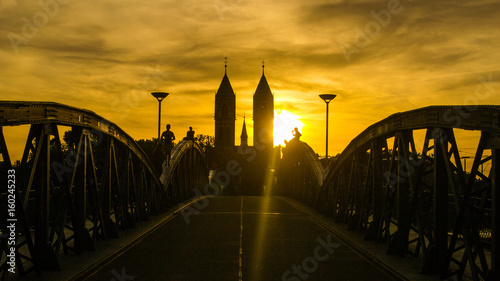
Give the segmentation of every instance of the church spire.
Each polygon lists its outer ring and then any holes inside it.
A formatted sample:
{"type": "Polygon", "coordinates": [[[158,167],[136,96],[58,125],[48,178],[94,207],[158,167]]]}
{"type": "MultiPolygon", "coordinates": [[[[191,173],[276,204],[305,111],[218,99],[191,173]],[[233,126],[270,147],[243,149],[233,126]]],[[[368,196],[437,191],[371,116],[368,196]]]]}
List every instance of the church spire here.
{"type": "Polygon", "coordinates": [[[272,93],[266,78],[264,74],[264,69],[263,67],[263,72],[260,80],[256,90],[254,96],[272,96],[272,93]]]}
{"type": "Polygon", "coordinates": [[[244,117],[242,131],[240,138],[241,138],[241,142],[240,146],[248,146],[248,136],[246,128],[245,118],[245,114],[244,117]]]}
{"type": "Polygon", "coordinates": [[[225,71],[224,76],[217,92],[217,95],[228,96],[234,96],[234,92],[232,88],[231,84],[228,77],[227,76],[227,57],[225,57],[225,71]]]}
{"type": "Polygon", "coordinates": [[[253,97],[253,110],[254,130],[253,140],[254,146],[260,145],[261,146],[272,148],[273,142],[273,131],[274,109],[274,98],[264,73],[265,61],[262,62],[263,72],[253,97]]]}
{"type": "Polygon", "coordinates": [[[225,59],[225,71],[224,76],[218,89],[215,96],[215,147],[233,147],[235,142],[235,130],[236,106],[235,95],[228,77],[227,74],[227,56],[225,59]]]}

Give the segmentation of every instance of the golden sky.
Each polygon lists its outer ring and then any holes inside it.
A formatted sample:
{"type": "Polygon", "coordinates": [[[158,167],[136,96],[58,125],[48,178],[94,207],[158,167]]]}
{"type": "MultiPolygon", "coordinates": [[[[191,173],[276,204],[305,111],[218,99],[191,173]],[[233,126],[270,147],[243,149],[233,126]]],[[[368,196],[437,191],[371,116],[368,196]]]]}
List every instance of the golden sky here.
{"type": "MultiPolygon", "coordinates": [[[[162,131],[167,121],[180,139],[191,125],[197,133],[214,135],[213,115],[215,95],[224,73],[224,57],[228,56],[228,76],[236,95],[237,106],[236,137],[238,144],[245,113],[250,144],[252,139],[252,96],[262,75],[261,61],[266,60],[265,74],[275,97],[275,109],[288,111],[300,117],[304,124],[301,140],[308,142],[317,153],[324,154],[326,106],[318,94],[333,93],[339,95],[330,105],[330,154],[340,153],[350,141],[368,126],[394,113],[439,104],[500,104],[499,88],[500,66],[500,2],[488,0],[346,0],[342,1],[308,0],[265,1],[261,0],[156,1],[120,0],[30,0],[26,1],[0,0],[0,99],[53,101],[88,109],[114,122],[136,139],[156,137],[158,102],[149,94],[154,91],[165,91],[171,93],[162,104],[162,131]]],[[[20,144],[27,138],[18,135],[20,144]]]]}

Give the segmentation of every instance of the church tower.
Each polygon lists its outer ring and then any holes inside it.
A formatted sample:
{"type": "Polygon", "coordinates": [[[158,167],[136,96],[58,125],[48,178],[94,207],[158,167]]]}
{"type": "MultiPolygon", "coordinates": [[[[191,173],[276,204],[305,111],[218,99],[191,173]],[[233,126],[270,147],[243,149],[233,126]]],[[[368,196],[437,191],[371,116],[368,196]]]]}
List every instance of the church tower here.
{"type": "Polygon", "coordinates": [[[269,149],[273,147],[273,132],[274,110],[274,98],[264,73],[264,63],[263,61],[262,70],[262,76],[253,97],[253,112],[254,128],[253,139],[254,147],[260,150],[269,148],[269,149]]]}
{"type": "Polygon", "coordinates": [[[248,137],[247,133],[245,119],[245,115],[244,118],[243,123],[241,137],[240,135],[241,142],[240,146],[248,146],[248,137]]]}
{"type": "Polygon", "coordinates": [[[227,76],[227,59],[225,65],[225,73],[215,97],[215,117],[214,115],[215,123],[215,147],[234,147],[235,143],[235,128],[236,112],[235,95],[231,85],[227,76]]]}

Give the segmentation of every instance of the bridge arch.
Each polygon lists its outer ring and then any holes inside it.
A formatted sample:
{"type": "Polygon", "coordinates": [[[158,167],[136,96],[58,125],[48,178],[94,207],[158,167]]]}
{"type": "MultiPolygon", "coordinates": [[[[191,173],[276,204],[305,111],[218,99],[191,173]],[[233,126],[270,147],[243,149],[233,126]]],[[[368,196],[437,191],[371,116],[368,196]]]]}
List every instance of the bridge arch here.
{"type": "Polygon", "coordinates": [[[290,142],[283,151],[279,177],[279,194],[293,197],[313,205],[321,212],[333,217],[336,222],[345,223],[349,229],[363,232],[366,239],[386,243],[389,253],[417,256],[422,255],[424,261],[422,273],[439,273],[443,279],[456,275],[460,281],[466,274],[474,280],[493,280],[500,256],[498,250],[499,203],[495,196],[500,188],[498,179],[500,172],[500,106],[432,106],[392,115],[370,126],[350,142],[340,156],[323,169],[310,147],[302,142],[290,142]],[[471,169],[463,168],[461,152],[454,133],[458,132],[475,131],[478,137],[471,169]],[[423,135],[423,142],[417,143],[415,135],[423,135]],[[479,169],[484,165],[490,165],[488,170],[479,169]],[[318,171],[323,171],[322,176],[318,176],[318,171]]]}
{"type": "Polygon", "coordinates": [[[424,256],[423,273],[439,273],[444,278],[455,275],[461,280],[467,269],[473,280],[487,280],[498,265],[499,255],[497,249],[498,203],[494,196],[500,186],[495,179],[499,176],[500,121],[500,106],[432,106],[393,115],[370,126],[355,138],[351,142],[341,154],[326,170],[323,184],[315,202],[319,210],[334,217],[336,221],[346,223],[349,229],[365,232],[365,239],[388,243],[388,252],[403,255],[424,256]],[[455,135],[456,130],[477,131],[480,135],[471,169],[467,172],[462,165],[460,152],[455,135]],[[426,133],[420,148],[416,144],[414,134],[419,129],[426,133]],[[488,172],[479,168],[488,162],[491,166],[488,172]],[[486,156],[488,149],[492,153],[486,156]]]}
{"type": "Polygon", "coordinates": [[[164,193],[166,202],[169,205],[191,198],[197,195],[193,190],[196,189],[203,191],[202,187],[208,183],[208,168],[204,157],[200,147],[194,140],[182,140],[172,149],[169,166],[164,166],[160,179],[164,193]]]}
{"type": "MultiPolygon", "coordinates": [[[[23,274],[48,269],[60,269],[59,259],[61,254],[71,252],[93,251],[97,240],[119,236],[119,230],[135,226],[138,221],[145,220],[185,198],[187,188],[201,180],[206,170],[203,165],[204,161],[198,146],[191,141],[183,141],[172,151],[172,168],[165,186],[158,178],[159,173],[141,148],[132,137],[115,124],[91,111],[52,102],[34,102],[0,101],[0,175],[6,175],[13,171],[16,175],[16,189],[12,191],[15,196],[16,210],[18,241],[16,250],[18,259],[16,268],[23,274]],[[18,167],[12,167],[3,127],[19,125],[30,126],[22,159],[18,167]],[[68,147],[63,147],[60,132],[62,128],[70,129],[68,147]],[[185,168],[186,173],[192,172],[195,176],[180,173],[185,168]]],[[[8,195],[10,191],[3,183],[0,187],[0,226],[3,233],[7,233],[7,223],[8,195]]],[[[3,238],[0,242],[0,256],[3,264],[6,256],[6,242],[3,238]]],[[[7,267],[2,267],[1,276],[7,274],[7,267]]]]}
{"type": "Polygon", "coordinates": [[[316,201],[322,185],[324,169],[317,156],[312,149],[307,143],[297,140],[291,140],[282,150],[282,159],[281,159],[278,171],[278,178],[277,193],[289,196],[312,204],[312,203],[316,201]]]}

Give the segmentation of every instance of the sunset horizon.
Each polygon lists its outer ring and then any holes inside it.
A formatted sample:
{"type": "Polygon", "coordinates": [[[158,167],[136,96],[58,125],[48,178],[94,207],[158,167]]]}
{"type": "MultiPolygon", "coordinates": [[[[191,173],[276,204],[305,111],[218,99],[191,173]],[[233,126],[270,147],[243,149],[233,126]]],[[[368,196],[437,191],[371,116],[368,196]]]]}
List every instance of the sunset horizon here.
{"type": "Polygon", "coordinates": [[[0,233],[0,275],[6,280],[322,280],[500,280],[499,230],[500,156],[500,0],[181,0],[23,0],[0,0],[0,233]]]}
{"type": "MultiPolygon", "coordinates": [[[[224,74],[224,61],[227,56],[227,73],[236,95],[235,146],[239,144],[244,115],[251,146],[253,133],[252,98],[260,78],[264,60],[267,80],[274,97],[276,113],[284,112],[301,126],[302,141],[307,142],[318,155],[325,155],[325,103],[319,98],[319,94],[336,94],[337,98],[330,103],[329,128],[329,155],[335,155],[343,151],[350,141],[369,126],[395,113],[433,105],[500,104],[500,99],[497,95],[500,51],[496,34],[500,27],[496,23],[500,4],[494,1],[341,1],[280,2],[250,1],[217,1],[206,3],[187,1],[181,4],[154,2],[143,4],[133,0],[114,2],[46,0],[34,5],[13,0],[0,3],[3,39],[0,50],[2,62],[0,90],[2,100],[51,101],[90,110],[115,123],[136,139],[151,139],[157,135],[158,104],[150,92],[161,91],[171,93],[162,103],[162,129],[168,122],[177,136],[183,136],[190,126],[199,134],[214,135],[214,110],[215,94],[224,74]]],[[[26,139],[26,133],[8,137],[8,145],[22,147],[26,139]]],[[[282,144],[296,124],[276,136],[275,145],[282,144]]]]}

